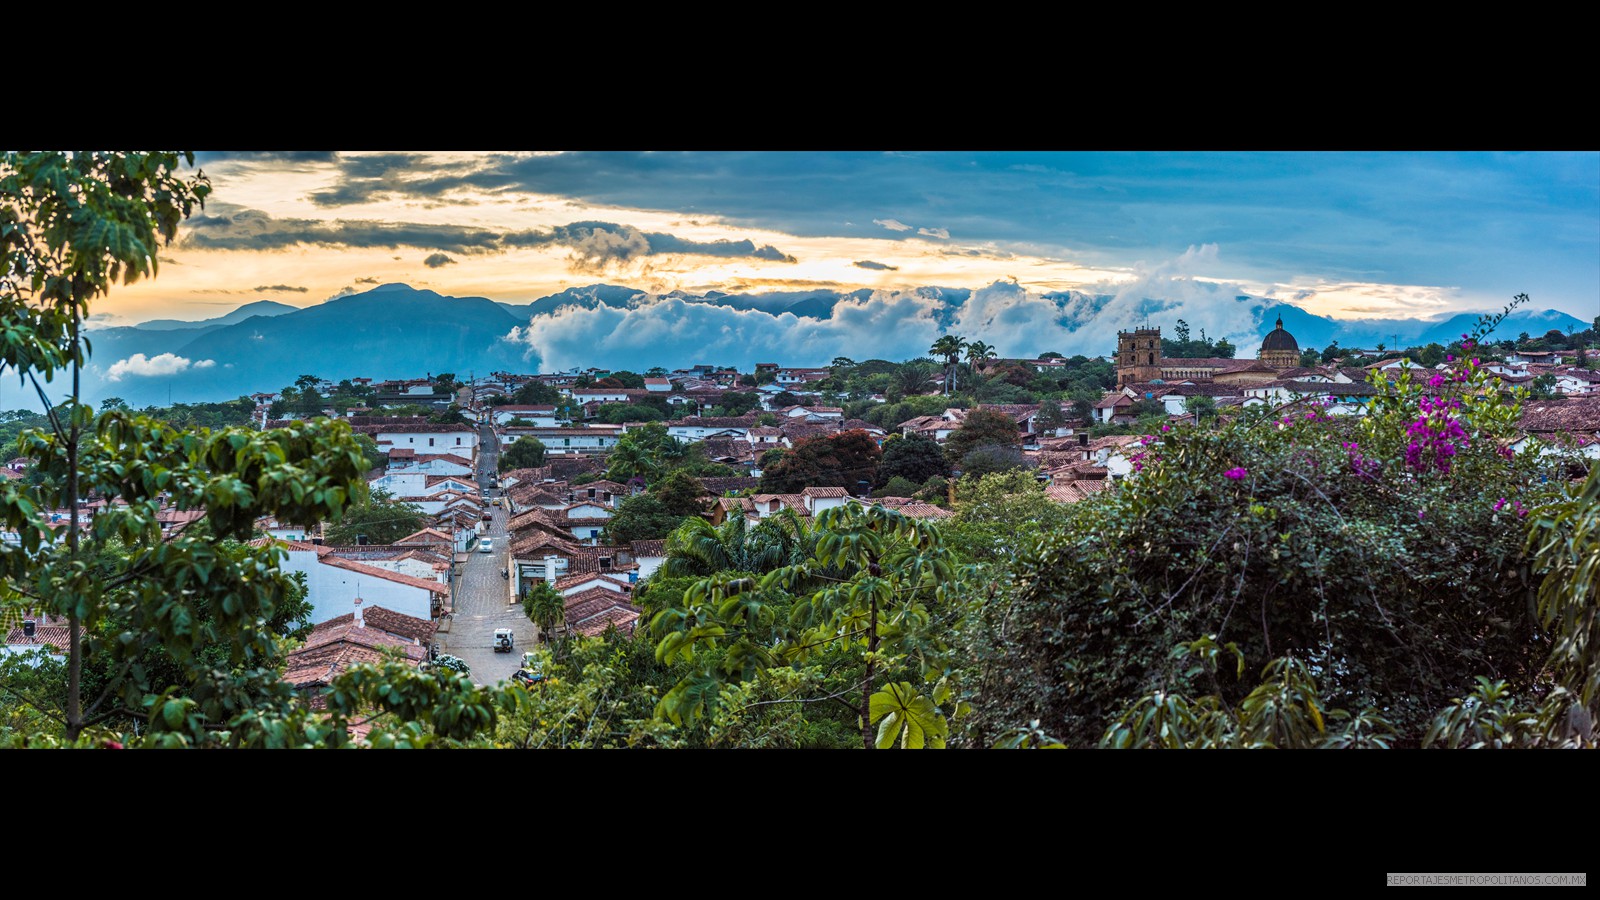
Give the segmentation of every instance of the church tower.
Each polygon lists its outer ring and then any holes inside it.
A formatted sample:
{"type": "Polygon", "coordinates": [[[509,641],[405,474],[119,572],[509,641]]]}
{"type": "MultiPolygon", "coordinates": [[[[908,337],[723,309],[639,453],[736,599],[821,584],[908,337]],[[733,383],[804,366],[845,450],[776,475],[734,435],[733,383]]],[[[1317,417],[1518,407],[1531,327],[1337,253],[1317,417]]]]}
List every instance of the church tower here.
{"type": "Polygon", "coordinates": [[[1161,346],[1160,327],[1150,328],[1140,328],[1130,332],[1119,330],[1116,360],[1118,388],[1137,382],[1149,382],[1160,378],[1161,373],[1160,362],[1161,346]]]}
{"type": "Polygon", "coordinates": [[[1258,362],[1267,367],[1280,370],[1299,366],[1300,352],[1296,339],[1284,329],[1281,314],[1276,321],[1276,328],[1264,338],[1258,356],[1258,362]]]}

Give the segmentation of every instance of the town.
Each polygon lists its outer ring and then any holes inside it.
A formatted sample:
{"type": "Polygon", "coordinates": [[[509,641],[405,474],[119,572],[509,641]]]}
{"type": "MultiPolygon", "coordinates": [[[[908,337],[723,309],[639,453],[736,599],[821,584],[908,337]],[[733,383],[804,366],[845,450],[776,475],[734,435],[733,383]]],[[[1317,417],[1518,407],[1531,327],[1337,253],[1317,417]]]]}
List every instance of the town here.
{"type": "MultiPolygon", "coordinates": [[[[494,683],[522,671],[523,648],[571,635],[633,634],[643,612],[632,596],[663,566],[666,542],[691,515],[717,527],[738,516],[756,523],[786,514],[806,519],[845,504],[875,505],[915,519],[949,519],[959,478],[1008,471],[1025,471],[1054,503],[1072,504],[1138,476],[1139,460],[1173,428],[1205,428],[1242,414],[1356,416],[1393,377],[1455,376],[1472,361],[1504,392],[1539,385],[1545,398],[1527,401],[1510,451],[1600,459],[1600,382],[1583,337],[1547,334],[1534,350],[1504,345],[1416,348],[1407,355],[1353,349],[1303,350],[1279,319],[1253,358],[1168,355],[1216,347],[1190,338],[1181,322],[1174,341],[1155,325],[1117,333],[1116,352],[1101,358],[1004,358],[985,343],[942,339],[929,358],[897,364],[836,359],[824,368],[763,363],[746,373],[711,365],[636,373],[587,368],[547,374],[442,375],[400,380],[298,378],[293,385],[249,396],[252,425],[271,430],[314,415],[337,419],[370,441],[367,524],[322,522],[308,527],[262,518],[253,545],[283,550],[282,570],[305,576],[312,627],[304,646],[289,655],[286,679],[312,697],[346,668],[392,650],[419,664],[448,656],[481,682],[494,683]],[[560,609],[534,616],[528,598],[548,588],[560,596],[560,609]],[[989,395],[1012,401],[1043,393],[1043,402],[986,402],[989,395]]],[[[63,623],[46,616],[11,628],[4,650],[61,652],[63,623]]],[[[203,513],[169,508],[162,517],[163,530],[183,529],[203,513]]],[[[78,523],[89,530],[105,500],[89,498],[78,523]]],[[[6,478],[25,478],[30,459],[9,461],[6,478]]]]}
{"type": "MultiPolygon", "coordinates": [[[[316,172],[331,189],[278,186],[306,218],[215,201],[191,154],[8,152],[0,158],[1,368],[30,406],[0,412],[0,747],[19,748],[787,748],[1593,748],[1600,684],[1594,572],[1600,564],[1600,323],[1566,281],[1549,309],[1518,293],[1500,310],[1399,282],[1325,282],[1291,292],[1347,316],[1340,323],[1289,302],[1292,280],[1249,289],[1191,274],[1220,264],[1215,244],[1192,247],[1156,271],[1124,258],[1095,291],[1065,250],[953,241],[950,228],[857,207],[836,239],[735,227],[696,212],[642,227],[570,215],[535,192],[503,229],[315,215],[320,207],[385,203],[431,172],[591,165],[588,157],[221,156],[232,178],[316,172]],[[637,272],[648,291],[538,274],[513,303],[415,288],[383,276],[472,279],[506,261],[570,273],[637,272]],[[226,315],[120,324],[91,311],[114,287],[132,310],[183,310],[175,292],[138,294],[158,269],[226,315]],[[923,278],[980,264],[989,286],[937,288],[923,278]],[[1419,300],[1451,317],[1356,319],[1419,300]],[[1015,264],[1056,273],[1028,283],[993,267],[1015,264]],[[319,304],[212,297],[310,294],[319,304]],[[221,259],[242,267],[227,281],[200,270],[221,259]]],[[[1040,166],[1000,162],[991,174],[1017,187],[1059,186],[1040,166]]],[[[643,167],[700,164],[692,155],[623,161],[643,167]]],[[[453,214],[449,200],[393,207],[453,214]]]]}

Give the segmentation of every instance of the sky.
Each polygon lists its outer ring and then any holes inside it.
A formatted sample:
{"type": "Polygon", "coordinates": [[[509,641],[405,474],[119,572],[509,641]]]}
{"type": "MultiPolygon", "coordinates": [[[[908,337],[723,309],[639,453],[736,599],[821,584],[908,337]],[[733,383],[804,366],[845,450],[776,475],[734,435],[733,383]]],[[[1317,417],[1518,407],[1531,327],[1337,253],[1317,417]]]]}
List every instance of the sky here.
{"type": "Polygon", "coordinates": [[[893,292],[925,285],[977,289],[1003,282],[1033,293],[1068,290],[1109,293],[1158,278],[1286,301],[1318,314],[1344,318],[1419,317],[1497,309],[1516,293],[1530,293],[1533,308],[1555,308],[1587,320],[1600,311],[1600,153],[1300,152],[447,152],[199,152],[196,160],[215,192],[162,254],[159,278],[116,290],[97,310],[104,324],[128,324],[152,318],[205,319],[259,298],[303,306],[389,282],[519,304],[571,287],[605,282],[652,292],[717,290],[744,293],[820,288],[893,292]]]}

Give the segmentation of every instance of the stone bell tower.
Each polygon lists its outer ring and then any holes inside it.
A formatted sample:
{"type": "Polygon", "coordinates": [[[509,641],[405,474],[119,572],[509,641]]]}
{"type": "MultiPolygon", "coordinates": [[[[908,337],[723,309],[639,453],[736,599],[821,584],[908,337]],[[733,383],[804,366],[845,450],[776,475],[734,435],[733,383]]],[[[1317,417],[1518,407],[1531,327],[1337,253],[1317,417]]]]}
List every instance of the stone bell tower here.
{"type": "Polygon", "coordinates": [[[1118,347],[1116,357],[1117,387],[1120,388],[1130,383],[1152,381],[1160,378],[1161,370],[1160,366],[1161,340],[1159,327],[1147,328],[1118,332],[1118,347]]]}

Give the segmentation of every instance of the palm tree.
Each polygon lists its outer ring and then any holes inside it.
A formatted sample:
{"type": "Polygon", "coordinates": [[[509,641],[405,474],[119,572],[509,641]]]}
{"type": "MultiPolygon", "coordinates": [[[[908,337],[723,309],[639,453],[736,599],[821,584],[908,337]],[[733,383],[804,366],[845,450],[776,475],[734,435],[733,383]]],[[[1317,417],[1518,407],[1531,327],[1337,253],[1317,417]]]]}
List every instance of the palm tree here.
{"type": "Polygon", "coordinates": [[[793,511],[785,510],[752,526],[741,509],[734,509],[721,525],[713,526],[703,518],[691,517],[667,538],[665,548],[666,558],[659,570],[664,577],[707,576],[726,571],[762,573],[790,564],[798,547],[809,547],[804,541],[808,531],[802,520],[793,511]]]}
{"type": "Polygon", "coordinates": [[[953,386],[954,376],[953,367],[958,360],[967,344],[960,336],[947,334],[936,340],[930,348],[930,354],[944,358],[947,374],[946,393],[950,392],[953,386]]]}
{"type": "Polygon", "coordinates": [[[656,474],[660,467],[651,451],[636,441],[620,440],[607,457],[607,477],[615,481],[624,482],[633,477],[650,478],[656,474]]]}
{"type": "Polygon", "coordinates": [[[907,396],[919,394],[928,388],[931,379],[932,369],[931,364],[924,361],[912,360],[901,365],[896,374],[898,384],[903,394],[907,396]]]}
{"type": "Polygon", "coordinates": [[[980,364],[989,359],[995,358],[997,354],[996,348],[981,341],[975,341],[968,344],[966,348],[967,361],[975,375],[980,364]]]}
{"type": "Polygon", "coordinates": [[[564,622],[565,598],[547,582],[539,581],[524,596],[524,607],[529,617],[539,628],[541,637],[548,639],[555,628],[564,622]]]}

